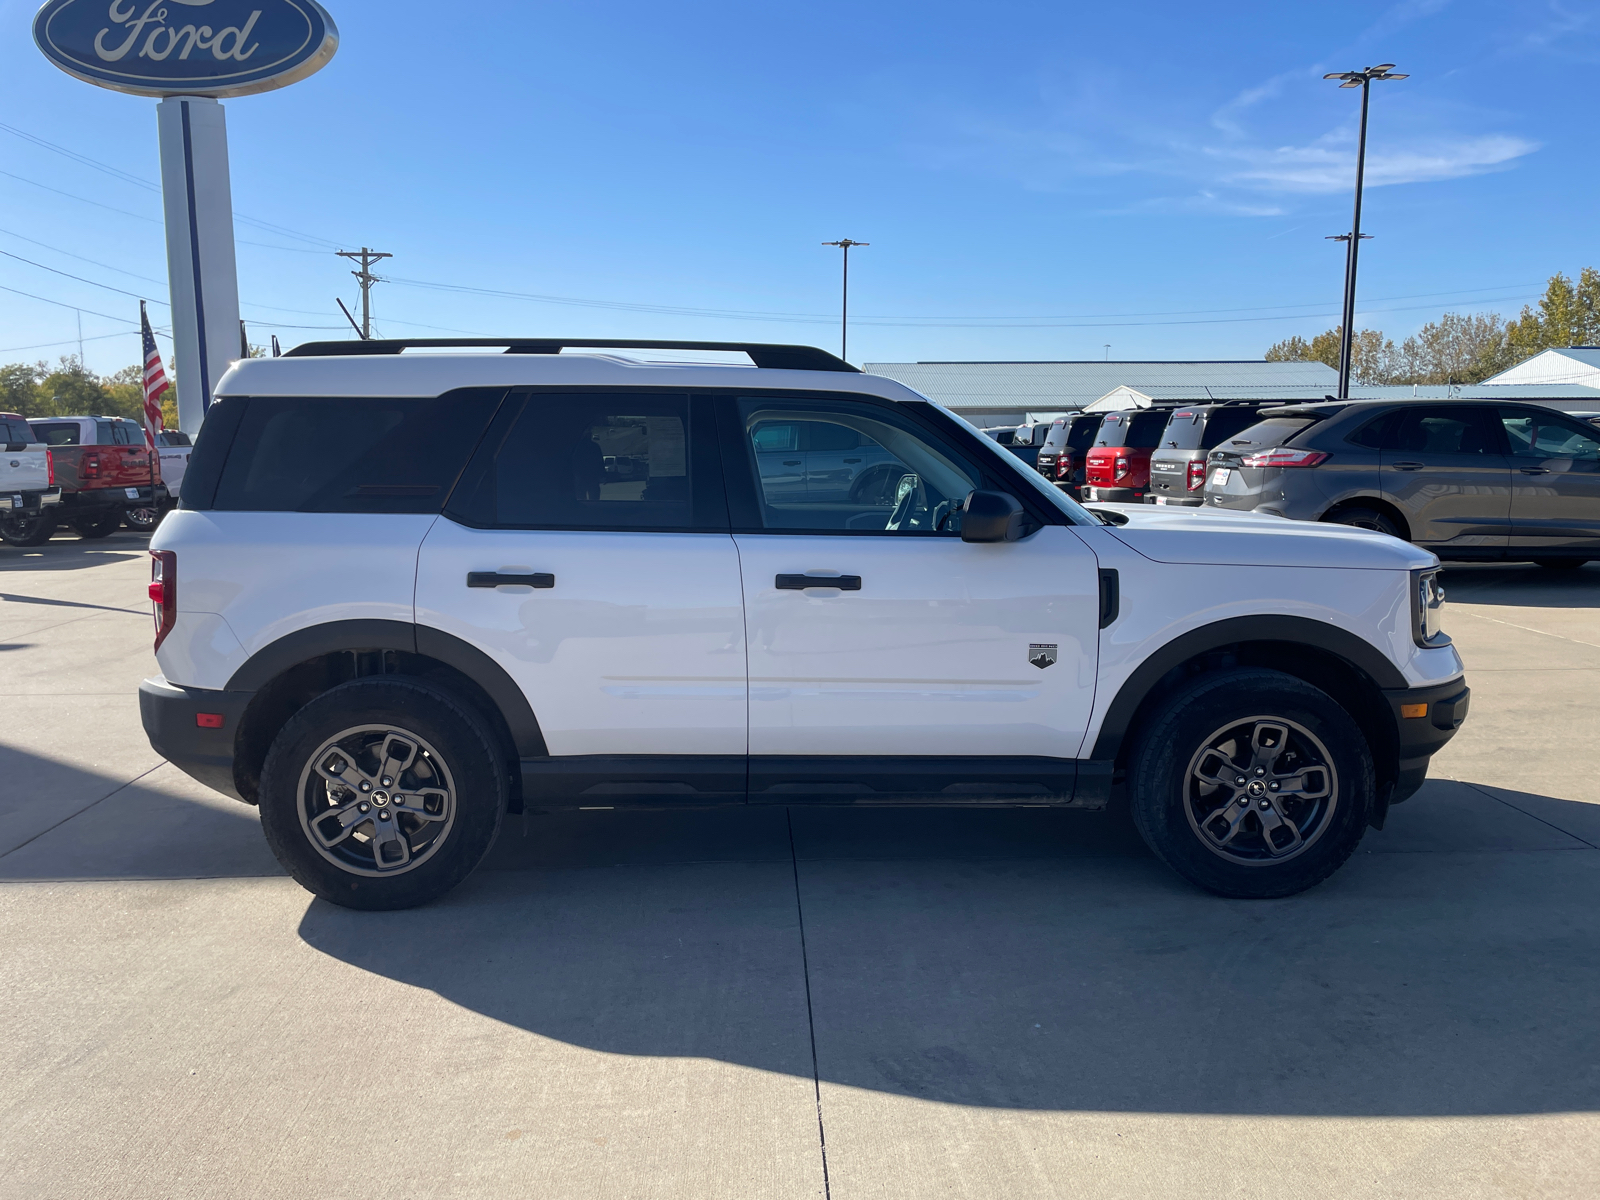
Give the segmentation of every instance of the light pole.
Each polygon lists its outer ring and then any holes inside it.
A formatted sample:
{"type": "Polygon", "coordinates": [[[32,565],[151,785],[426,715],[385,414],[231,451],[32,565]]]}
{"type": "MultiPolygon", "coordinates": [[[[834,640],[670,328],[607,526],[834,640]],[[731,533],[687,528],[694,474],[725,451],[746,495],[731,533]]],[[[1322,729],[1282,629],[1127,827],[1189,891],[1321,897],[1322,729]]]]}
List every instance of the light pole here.
{"type": "Polygon", "coordinates": [[[849,252],[852,247],[863,247],[871,244],[846,238],[821,244],[838,247],[843,250],[843,275],[841,321],[841,359],[847,361],[848,311],[848,270],[849,252]]]}
{"type": "Polygon", "coordinates": [[[1351,369],[1354,313],[1359,242],[1363,240],[1360,225],[1370,90],[1370,83],[1375,80],[1395,80],[1407,78],[1406,74],[1392,73],[1393,63],[1369,67],[1364,70],[1326,74],[1323,78],[1341,80],[1340,88],[1362,88],[1352,231],[1345,237],[1347,248],[1346,276],[1342,323],[1338,393],[1340,399],[1348,399],[1351,369]]]}

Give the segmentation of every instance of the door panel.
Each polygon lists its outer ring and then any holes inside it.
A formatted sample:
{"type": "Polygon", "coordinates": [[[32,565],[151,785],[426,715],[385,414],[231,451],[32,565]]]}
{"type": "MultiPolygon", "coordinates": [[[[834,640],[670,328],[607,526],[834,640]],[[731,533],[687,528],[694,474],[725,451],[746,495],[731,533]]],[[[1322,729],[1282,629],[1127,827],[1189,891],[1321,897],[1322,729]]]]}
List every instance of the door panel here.
{"type": "MultiPolygon", "coordinates": [[[[573,391],[510,396],[419,553],[416,621],[462,637],[494,658],[524,690],[552,756],[739,756],[739,793],[746,745],[746,692],[742,597],[737,551],[730,535],[710,408],[677,394],[573,391]]],[[[582,763],[548,764],[557,777],[582,775],[582,763]]]]}
{"type": "Polygon", "coordinates": [[[1512,454],[1511,545],[1519,549],[1563,552],[1592,551],[1600,556],[1600,430],[1565,417],[1508,409],[1500,412],[1512,454]]]}
{"type": "Polygon", "coordinates": [[[1509,544],[1511,468],[1493,412],[1486,407],[1430,406],[1404,411],[1388,436],[1380,456],[1382,491],[1403,512],[1415,543],[1496,557],[1509,544]]]}
{"type": "Polygon", "coordinates": [[[1092,703],[1098,640],[1098,577],[1095,557],[1068,527],[1050,526],[1017,543],[971,544],[947,537],[873,537],[736,534],[744,579],[750,684],[750,751],[752,755],[969,755],[1074,757],[1078,754],[1092,703]],[[860,590],[777,588],[776,575],[805,574],[860,575],[860,590]],[[1041,645],[1055,647],[1054,663],[1041,669],[1030,661],[1041,645]]]}
{"type": "Polygon", "coordinates": [[[743,755],[746,751],[746,686],[739,562],[733,541],[727,534],[473,529],[442,518],[429,533],[420,552],[415,620],[465,639],[492,657],[526,693],[552,755],[743,755]],[[554,575],[553,586],[468,587],[467,574],[477,572],[554,575]]]}

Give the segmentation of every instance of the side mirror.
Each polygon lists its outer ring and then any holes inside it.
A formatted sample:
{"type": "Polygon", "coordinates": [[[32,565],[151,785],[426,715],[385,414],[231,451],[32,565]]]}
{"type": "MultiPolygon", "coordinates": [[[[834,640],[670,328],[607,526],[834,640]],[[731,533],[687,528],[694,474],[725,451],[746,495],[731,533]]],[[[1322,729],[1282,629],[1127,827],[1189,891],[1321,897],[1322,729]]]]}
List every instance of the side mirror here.
{"type": "Polygon", "coordinates": [[[962,508],[963,515],[961,533],[962,541],[978,543],[1010,542],[1018,540],[1023,536],[1024,510],[1017,498],[1005,493],[975,490],[968,494],[962,508]]]}

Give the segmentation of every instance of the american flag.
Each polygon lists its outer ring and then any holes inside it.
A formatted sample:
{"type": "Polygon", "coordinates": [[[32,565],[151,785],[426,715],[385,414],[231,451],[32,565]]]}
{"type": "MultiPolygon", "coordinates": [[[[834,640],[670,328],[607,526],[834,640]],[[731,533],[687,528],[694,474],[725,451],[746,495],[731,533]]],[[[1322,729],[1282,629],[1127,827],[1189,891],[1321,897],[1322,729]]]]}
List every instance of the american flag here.
{"type": "Polygon", "coordinates": [[[144,360],[143,379],[145,430],[147,441],[151,449],[155,449],[155,434],[162,432],[163,424],[160,405],[160,396],[170,387],[145,309],[145,302],[141,301],[141,322],[144,360]]]}

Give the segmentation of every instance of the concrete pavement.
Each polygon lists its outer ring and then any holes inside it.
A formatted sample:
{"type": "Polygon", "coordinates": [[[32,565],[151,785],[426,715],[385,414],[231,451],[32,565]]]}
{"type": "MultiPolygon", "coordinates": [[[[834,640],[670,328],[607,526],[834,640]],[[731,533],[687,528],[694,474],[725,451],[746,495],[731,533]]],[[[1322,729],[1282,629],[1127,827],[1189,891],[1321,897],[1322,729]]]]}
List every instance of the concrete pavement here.
{"type": "Polygon", "coordinates": [[[1154,862],[1123,821],[1093,813],[775,810],[512,818],[486,869],[440,904],[403,914],[357,914],[313,901],[281,873],[263,845],[254,811],[206,791],[154,756],[140,733],[133,688],[152,668],[142,540],[122,533],[100,543],[61,537],[36,553],[0,549],[0,1197],[753,1197],[1590,1196],[1600,1189],[1600,789],[1592,775],[1600,678],[1600,565],[1564,577],[1522,566],[1452,569],[1447,625],[1467,661],[1475,710],[1426,785],[1328,884],[1291,901],[1232,903],[1194,892],[1154,862]]]}

